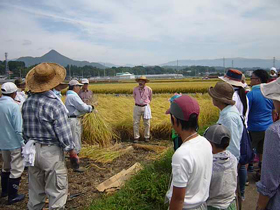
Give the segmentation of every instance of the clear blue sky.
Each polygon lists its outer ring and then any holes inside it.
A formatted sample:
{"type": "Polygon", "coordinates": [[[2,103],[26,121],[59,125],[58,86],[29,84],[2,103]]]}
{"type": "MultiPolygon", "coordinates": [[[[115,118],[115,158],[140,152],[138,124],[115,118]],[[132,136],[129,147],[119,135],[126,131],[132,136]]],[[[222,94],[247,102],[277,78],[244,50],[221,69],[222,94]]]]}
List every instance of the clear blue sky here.
{"type": "Polygon", "coordinates": [[[70,58],[78,60],[85,60],[93,62],[108,62],[116,64],[148,64],[153,65],[179,59],[202,59],[228,57],[269,58],[275,57],[280,59],[280,0],[238,0],[234,1],[214,0],[123,0],[0,0],[0,60],[4,60],[4,53],[8,51],[10,59],[22,56],[41,56],[53,49],[70,58]]]}

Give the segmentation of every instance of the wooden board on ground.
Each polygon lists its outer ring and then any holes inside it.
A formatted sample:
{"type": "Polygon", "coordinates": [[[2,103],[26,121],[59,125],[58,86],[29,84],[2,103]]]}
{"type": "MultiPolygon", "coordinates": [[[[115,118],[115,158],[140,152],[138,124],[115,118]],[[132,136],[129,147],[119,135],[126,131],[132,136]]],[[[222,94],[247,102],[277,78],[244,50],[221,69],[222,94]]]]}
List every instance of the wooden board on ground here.
{"type": "Polygon", "coordinates": [[[120,188],[124,183],[127,180],[133,175],[135,174],[143,168],[141,164],[137,162],[138,163],[136,163],[128,169],[127,170],[123,169],[122,171],[108,179],[96,187],[98,191],[102,192],[106,191],[110,191],[111,192],[120,188]]]}

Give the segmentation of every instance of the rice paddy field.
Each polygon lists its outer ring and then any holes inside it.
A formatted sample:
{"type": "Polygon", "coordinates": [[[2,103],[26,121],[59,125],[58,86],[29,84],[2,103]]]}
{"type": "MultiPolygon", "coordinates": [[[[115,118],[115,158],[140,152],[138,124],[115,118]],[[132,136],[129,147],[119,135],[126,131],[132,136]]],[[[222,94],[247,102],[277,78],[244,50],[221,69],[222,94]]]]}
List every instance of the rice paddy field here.
{"type": "MultiPolygon", "coordinates": [[[[156,80],[149,82],[151,83],[146,84],[151,87],[153,91],[153,93],[159,94],[180,92],[183,93],[207,93],[207,91],[209,87],[215,85],[215,83],[219,80],[199,80],[195,79],[193,80],[187,79],[189,80],[156,80]]],[[[90,84],[89,89],[98,94],[132,94],[133,92],[133,88],[138,84],[135,82],[121,82],[117,83],[102,83],[90,84]]]]}
{"type": "MultiPolygon", "coordinates": [[[[112,142],[123,141],[129,141],[133,139],[133,116],[134,100],[132,95],[106,94],[95,94],[94,101],[99,103],[96,107],[97,112],[86,114],[83,119],[83,142],[92,145],[97,144],[103,147],[111,146],[112,142]]],[[[152,115],[151,124],[151,133],[152,139],[170,139],[171,128],[170,117],[165,114],[171,103],[167,100],[174,94],[154,94],[151,104],[152,115]]],[[[208,94],[196,93],[198,94],[190,94],[192,97],[196,98],[200,106],[201,112],[200,111],[199,123],[200,127],[204,127],[217,120],[218,118],[218,109],[212,105],[212,101],[208,94]]],[[[142,134],[143,132],[143,124],[142,126],[142,134]]]]}

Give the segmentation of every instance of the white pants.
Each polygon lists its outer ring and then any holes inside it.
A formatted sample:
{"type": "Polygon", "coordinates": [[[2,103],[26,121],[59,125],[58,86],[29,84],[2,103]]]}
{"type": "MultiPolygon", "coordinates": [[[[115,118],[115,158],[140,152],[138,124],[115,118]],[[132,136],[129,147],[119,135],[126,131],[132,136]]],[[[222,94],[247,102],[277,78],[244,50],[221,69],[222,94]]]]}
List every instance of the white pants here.
{"type": "Polygon", "coordinates": [[[140,139],[139,128],[141,117],[143,118],[144,126],[144,137],[145,139],[149,139],[150,137],[150,119],[144,119],[144,113],[145,107],[136,106],[134,107],[133,118],[133,125],[134,135],[134,139],[140,139]]]}
{"type": "Polygon", "coordinates": [[[8,151],[3,150],[2,153],[2,157],[3,161],[2,170],[4,172],[10,172],[9,178],[13,178],[13,179],[21,177],[22,174],[24,170],[23,159],[21,152],[21,148],[13,150],[6,150],[8,151]]]}
{"type": "Polygon", "coordinates": [[[69,120],[71,128],[73,139],[73,140],[75,144],[75,149],[76,153],[80,153],[80,152],[82,145],[81,141],[82,129],[81,119],[79,118],[70,118],[67,120],[69,120]]]}
{"type": "Polygon", "coordinates": [[[63,150],[59,146],[55,145],[42,145],[36,142],[35,147],[36,151],[35,160],[34,166],[30,166],[28,170],[29,180],[29,193],[28,210],[37,210],[42,209],[45,203],[46,194],[49,199],[49,209],[63,209],[65,205],[67,200],[68,186],[67,169],[65,165],[65,159],[63,150]]]}

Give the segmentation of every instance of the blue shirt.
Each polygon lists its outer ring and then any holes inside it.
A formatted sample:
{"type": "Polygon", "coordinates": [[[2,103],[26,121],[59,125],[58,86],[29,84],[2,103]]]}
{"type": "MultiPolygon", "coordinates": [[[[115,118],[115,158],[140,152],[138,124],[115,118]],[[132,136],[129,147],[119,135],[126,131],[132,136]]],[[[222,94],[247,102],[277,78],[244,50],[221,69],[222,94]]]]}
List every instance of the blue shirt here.
{"type": "Polygon", "coordinates": [[[231,133],[231,137],[229,146],[227,148],[237,159],[238,161],[240,157],[240,146],[243,130],[243,123],[240,116],[239,112],[235,106],[229,105],[223,109],[220,113],[219,119],[217,123],[221,124],[228,128],[229,129],[231,133]]]}
{"type": "Polygon", "coordinates": [[[268,196],[270,199],[266,209],[276,210],[280,209],[280,122],[279,120],[270,125],[269,128],[266,130],[265,135],[263,155],[261,174],[261,180],[256,184],[258,192],[265,196],[268,196]]]}
{"type": "Polygon", "coordinates": [[[248,123],[247,121],[249,131],[265,131],[273,122],[272,116],[272,112],[274,108],[273,101],[264,97],[262,94],[260,90],[260,85],[254,85],[252,89],[247,95],[249,102],[249,108],[248,123]]]}
{"type": "Polygon", "coordinates": [[[23,133],[26,138],[34,140],[42,144],[55,144],[60,146],[66,151],[72,150],[75,146],[72,136],[72,132],[69,124],[66,110],[60,99],[59,100],[51,90],[46,92],[33,94],[24,102],[22,109],[23,121],[23,133]]]}
{"type": "Polygon", "coordinates": [[[82,115],[86,113],[92,112],[92,106],[88,105],[82,101],[82,100],[77,93],[71,90],[68,90],[66,94],[67,96],[66,95],[65,105],[69,112],[68,116],[78,116],[82,115]]]}
{"type": "Polygon", "coordinates": [[[3,150],[12,150],[20,148],[24,143],[24,141],[22,135],[22,118],[19,105],[10,97],[6,96],[2,96],[0,99],[0,117],[1,121],[0,132],[0,149],[3,150]]]}

